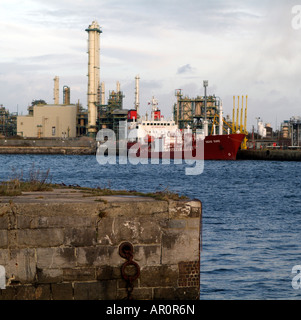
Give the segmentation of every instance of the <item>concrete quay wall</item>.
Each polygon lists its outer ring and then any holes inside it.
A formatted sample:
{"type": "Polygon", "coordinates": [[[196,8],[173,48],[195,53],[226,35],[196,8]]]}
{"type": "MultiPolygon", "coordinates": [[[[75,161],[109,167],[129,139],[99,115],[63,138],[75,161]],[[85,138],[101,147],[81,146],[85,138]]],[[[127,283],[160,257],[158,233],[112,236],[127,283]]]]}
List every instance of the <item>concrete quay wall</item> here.
{"type": "Polygon", "coordinates": [[[200,289],[200,246],[202,209],[200,201],[160,201],[147,197],[113,196],[101,197],[88,194],[80,190],[67,188],[44,192],[29,192],[17,197],[0,197],[0,265],[4,267],[6,287],[0,291],[0,300],[116,300],[131,298],[138,300],[169,299],[199,299],[200,289]],[[130,250],[133,256],[127,255],[130,250]]]}
{"type": "Polygon", "coordinates": [[[9,146],[0,146],[0,154],[45,154],[49,155],[54,154],[77,155],[91,155],[95,154],[95,150],[94,148],[84,147],[29,147],[9,146]]]}
{"type": "Polygon", "coordinates": [[[237,154],[237,160],[260,160],[279,161],[301,161],[301,151],[299,150],[276,150],[273,149],[269,150],[239,150],[237,154]]]}
{"type": "Polygon", "coordinates": [[[0,139],[0,154],[56,154],[79,155],[86,155],[95,154],[96,150],[96,140],[86,137],[82,138],[64,139],[10,139],[0,139]]]}

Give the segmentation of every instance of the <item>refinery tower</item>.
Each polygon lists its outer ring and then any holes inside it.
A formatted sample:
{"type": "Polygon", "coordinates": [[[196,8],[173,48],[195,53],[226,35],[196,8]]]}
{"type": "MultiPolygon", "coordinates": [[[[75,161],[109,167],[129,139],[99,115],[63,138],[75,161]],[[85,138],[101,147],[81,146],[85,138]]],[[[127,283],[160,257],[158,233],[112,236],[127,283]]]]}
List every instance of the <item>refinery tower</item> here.
{"type": "Polygon", "coordinates": [[[88,55],[89,59],[88,64],[88,90],[87,94],[88,98],[88,132],[90,136],[95,136],[97,132],[97,111],[98,95],[98,91],[100,84],[100,33],[102,33],[98,24],[96,21],[93,21],[91,25],[84,31],[88,31],[88,55]]]}

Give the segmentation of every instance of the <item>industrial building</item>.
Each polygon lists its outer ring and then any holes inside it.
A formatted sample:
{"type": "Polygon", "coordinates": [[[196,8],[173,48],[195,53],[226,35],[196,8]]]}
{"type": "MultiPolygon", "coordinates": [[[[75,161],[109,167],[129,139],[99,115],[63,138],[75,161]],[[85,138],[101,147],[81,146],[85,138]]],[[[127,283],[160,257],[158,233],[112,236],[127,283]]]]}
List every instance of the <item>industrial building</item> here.
{"type": "Polygon", "coordinates": [[[77,109],[77,105],[36,105],[32,107],[32,114],[25,116],[18,116],[17,121],[17,126],[18,134],[23,137],[46,138],[71,138],[76,137],[76,129],[77,109]]]}
{"type": "Polygon", "coordinates": [[[290,147],[295,148],[300,148],[301,146],[301,117],[299,116],[294,116],[289,119],[291,120],[285,120],[281,125],[281,134],[282,138],[287,139],[290,141],[290,147]]]}
{"type": "MultiPolygon", "coordinates": [[[[95,137],[98,130],[105,128],[113,129],[118,134],[119,121],[127,119],[128,111],[123,109],[123,100],[124,96],[120,88],[120,84],[118,81],[116,90],[110,91],[107,104],[105,104],[105,86],[104,82],[100,83],[100,35],[102,32],[97,22],[93,21],[86,30],[88,33],[88,79],[87,102],[87,109],[84,109],[79,102],[76,104],[70,104],[70,89],[67,85],[63,87],[63,104],[59,104],[59,77],[55,75],[54,82],[54,104],[37,104],[28,108],[29,113],[25,116],[18,116],[17,127],[18,135],[25,137],[40,138],[71,138],[85,136],[95,137]]],[[[135,105],[139,106],[138,98],[135,105]]],[[[138,86],[136,78],[136,88],[138,86]]]]}
{"type": "Polygon", "coordinates": [[[67,85],[63,87],[63,104],[59,104],[59,78],[57,75],[54,79],[54,104],[38,103],[28,107],[28,115],[17,116],[17,135],[28,138],[75,138],[77,135],[78,120],[77,116],[79,112],[79,108],[78,105],[70,104],[70,89],[67,85]]]}
{"type": "MultiPolygon", "coordinates": [[[[241,97],[237,96],[237,105],[236,102],[236,96],[233,97],[233,113],[232,120],[228,121],[224,118],[222,101],[219,97],[212,95],[207,96],[206,90],[208,85],[208,81],[204,81],[204,96],[198,96],[195,98],[190,98],[187,96],[183,96],[181,89],[176,90],[175,94],[177,98],[177,101],[174,105],[173,112],[175,122],[179,127],[181,129],[191,128],[193,132],[198,132],[206,136],[210,134],[214,135],[219,134],[224,134],[224,130],[227,134],[240,132],[243,133],[248,134],[246,129],[247,117],[247,106],[248,96],[246,96],[246,104],[244,110],[244,96],[241,97]]],[[[241,148],[246,148],[246,144],[247,140],[245,139],[241,148]]]]}
{"type": "MultiPolygon", "coordinates": [[[[59,76],[54,77],[54,104],[48,104],[36,105],[29,107],[29,114],[26,116],[19,116],[17,123],[17,133],[23,137],[44,138],[71,138],[83,136],[88,136],[94,138],[99,130],[105,128],[114,130],[118,140],[119,125],[120,121],[133,120],[128,118],[131,111],[135,111],[137,121],[140,117],[139,112],[139,75],[135,77],[136,82],[135,101],[133,109],[123,109],[123,101],[124,97],[123,93],[120,89],[120,83],[117,82],[116,90],[111,90],[106,104],[105,99],[105,83],[100,81],[100,36],[102,32],[97,21],[93,21],[85,31],[88,32],[88,74],[87,97],[87,109],[84,109],[79,102],[75,105],[70,103],[70,89],[67,85],[63,87],[63,103],[59,105],[59,76]]],[[[208,85],[208,81],[204,81],[204,86],[205,94],[192,99],[188,97],[184,97],[181,90],[176,90],[177,102],[174,107],[174,122],[182,129],[190,127],[194,132],[198,131],[207,134],[223,134],[224,129],[227,133],[244,132],[246,135],[247,103],[244,111],[244,97],[242,97],[240,110],[240,97],[237,97],[238,101],[238,105],[236,110],[236,97],[233,97],[233,114],[232,121],[229,121],[223,117],[223,108],[221,99],[213,95],[207,96],[206,89],[208,85]],[[245,111],[244,122],[242,117],[245,111]]],[[[246,146],[246,140],[243,145],[246,146]]]]}
{"type": "Polygon", "coordinates": [[[11,113],[2,105],[0,105],[0,137],[4,137],[15,136],[17,133],[17,113],[11,113]]]}

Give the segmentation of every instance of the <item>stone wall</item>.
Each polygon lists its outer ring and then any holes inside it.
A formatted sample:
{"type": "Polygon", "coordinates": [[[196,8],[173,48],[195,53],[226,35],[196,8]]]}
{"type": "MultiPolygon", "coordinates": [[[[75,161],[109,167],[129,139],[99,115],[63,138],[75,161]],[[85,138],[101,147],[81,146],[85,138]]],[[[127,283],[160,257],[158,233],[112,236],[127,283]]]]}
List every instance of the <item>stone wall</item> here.
{"type": "Polygon", "coordinates": [[[158,201],[151,198],[122,196],[96,197],[75,189],[58,189],[50,192],[35,192],[12,198],[0,197],[0,264],[5,268],[6,288],[0,291],[0,299],[33,300],[37,299],[54,300],[96,300],[116,300],[128,298],[150,300],[155,299],[199,299],[200,289],[200,241],[201,203],[197,201],[158,201]],[[129,254],[131,247],[134,255],[129,254]],[[123,242],[128,242],[122,249],[123,242]]]}

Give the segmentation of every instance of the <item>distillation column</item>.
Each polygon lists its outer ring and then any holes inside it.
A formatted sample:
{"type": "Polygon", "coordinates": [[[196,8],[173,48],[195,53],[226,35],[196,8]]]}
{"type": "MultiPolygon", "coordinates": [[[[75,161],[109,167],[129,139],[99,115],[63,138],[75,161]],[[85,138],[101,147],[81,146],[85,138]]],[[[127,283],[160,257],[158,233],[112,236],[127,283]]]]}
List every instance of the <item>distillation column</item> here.
{"type": "Polygon", "coordinates": [[[93,21],[89,28],[84,31],[88,31],[88,54],[89,58],[88,67],[88,120],[88,132],[90,136],[95,136],[97,131],[96,121],[97,119],[97,108],[96,104],[98,103],[98,90],[100,83],[100,33],[102,33],[98,24],[96,21],[93,21]]]}
{"type": "Polygon", "coordinates": [[[101,101],[100,99],[101,105],[105,105],[105,84],[103,81],[101,84],[101,101]]]}
{"type": "Polygon", "coordinates": [[[57,75],[54,79],[54,104],[57,105],[59,104],[59,78],[57,75]]]}
{"type": "Polygon", "coordinates": [[[223,103],[221,99],[220,103],[219,116],[219,135],[222,135],[223,133],[223,103]]]}

